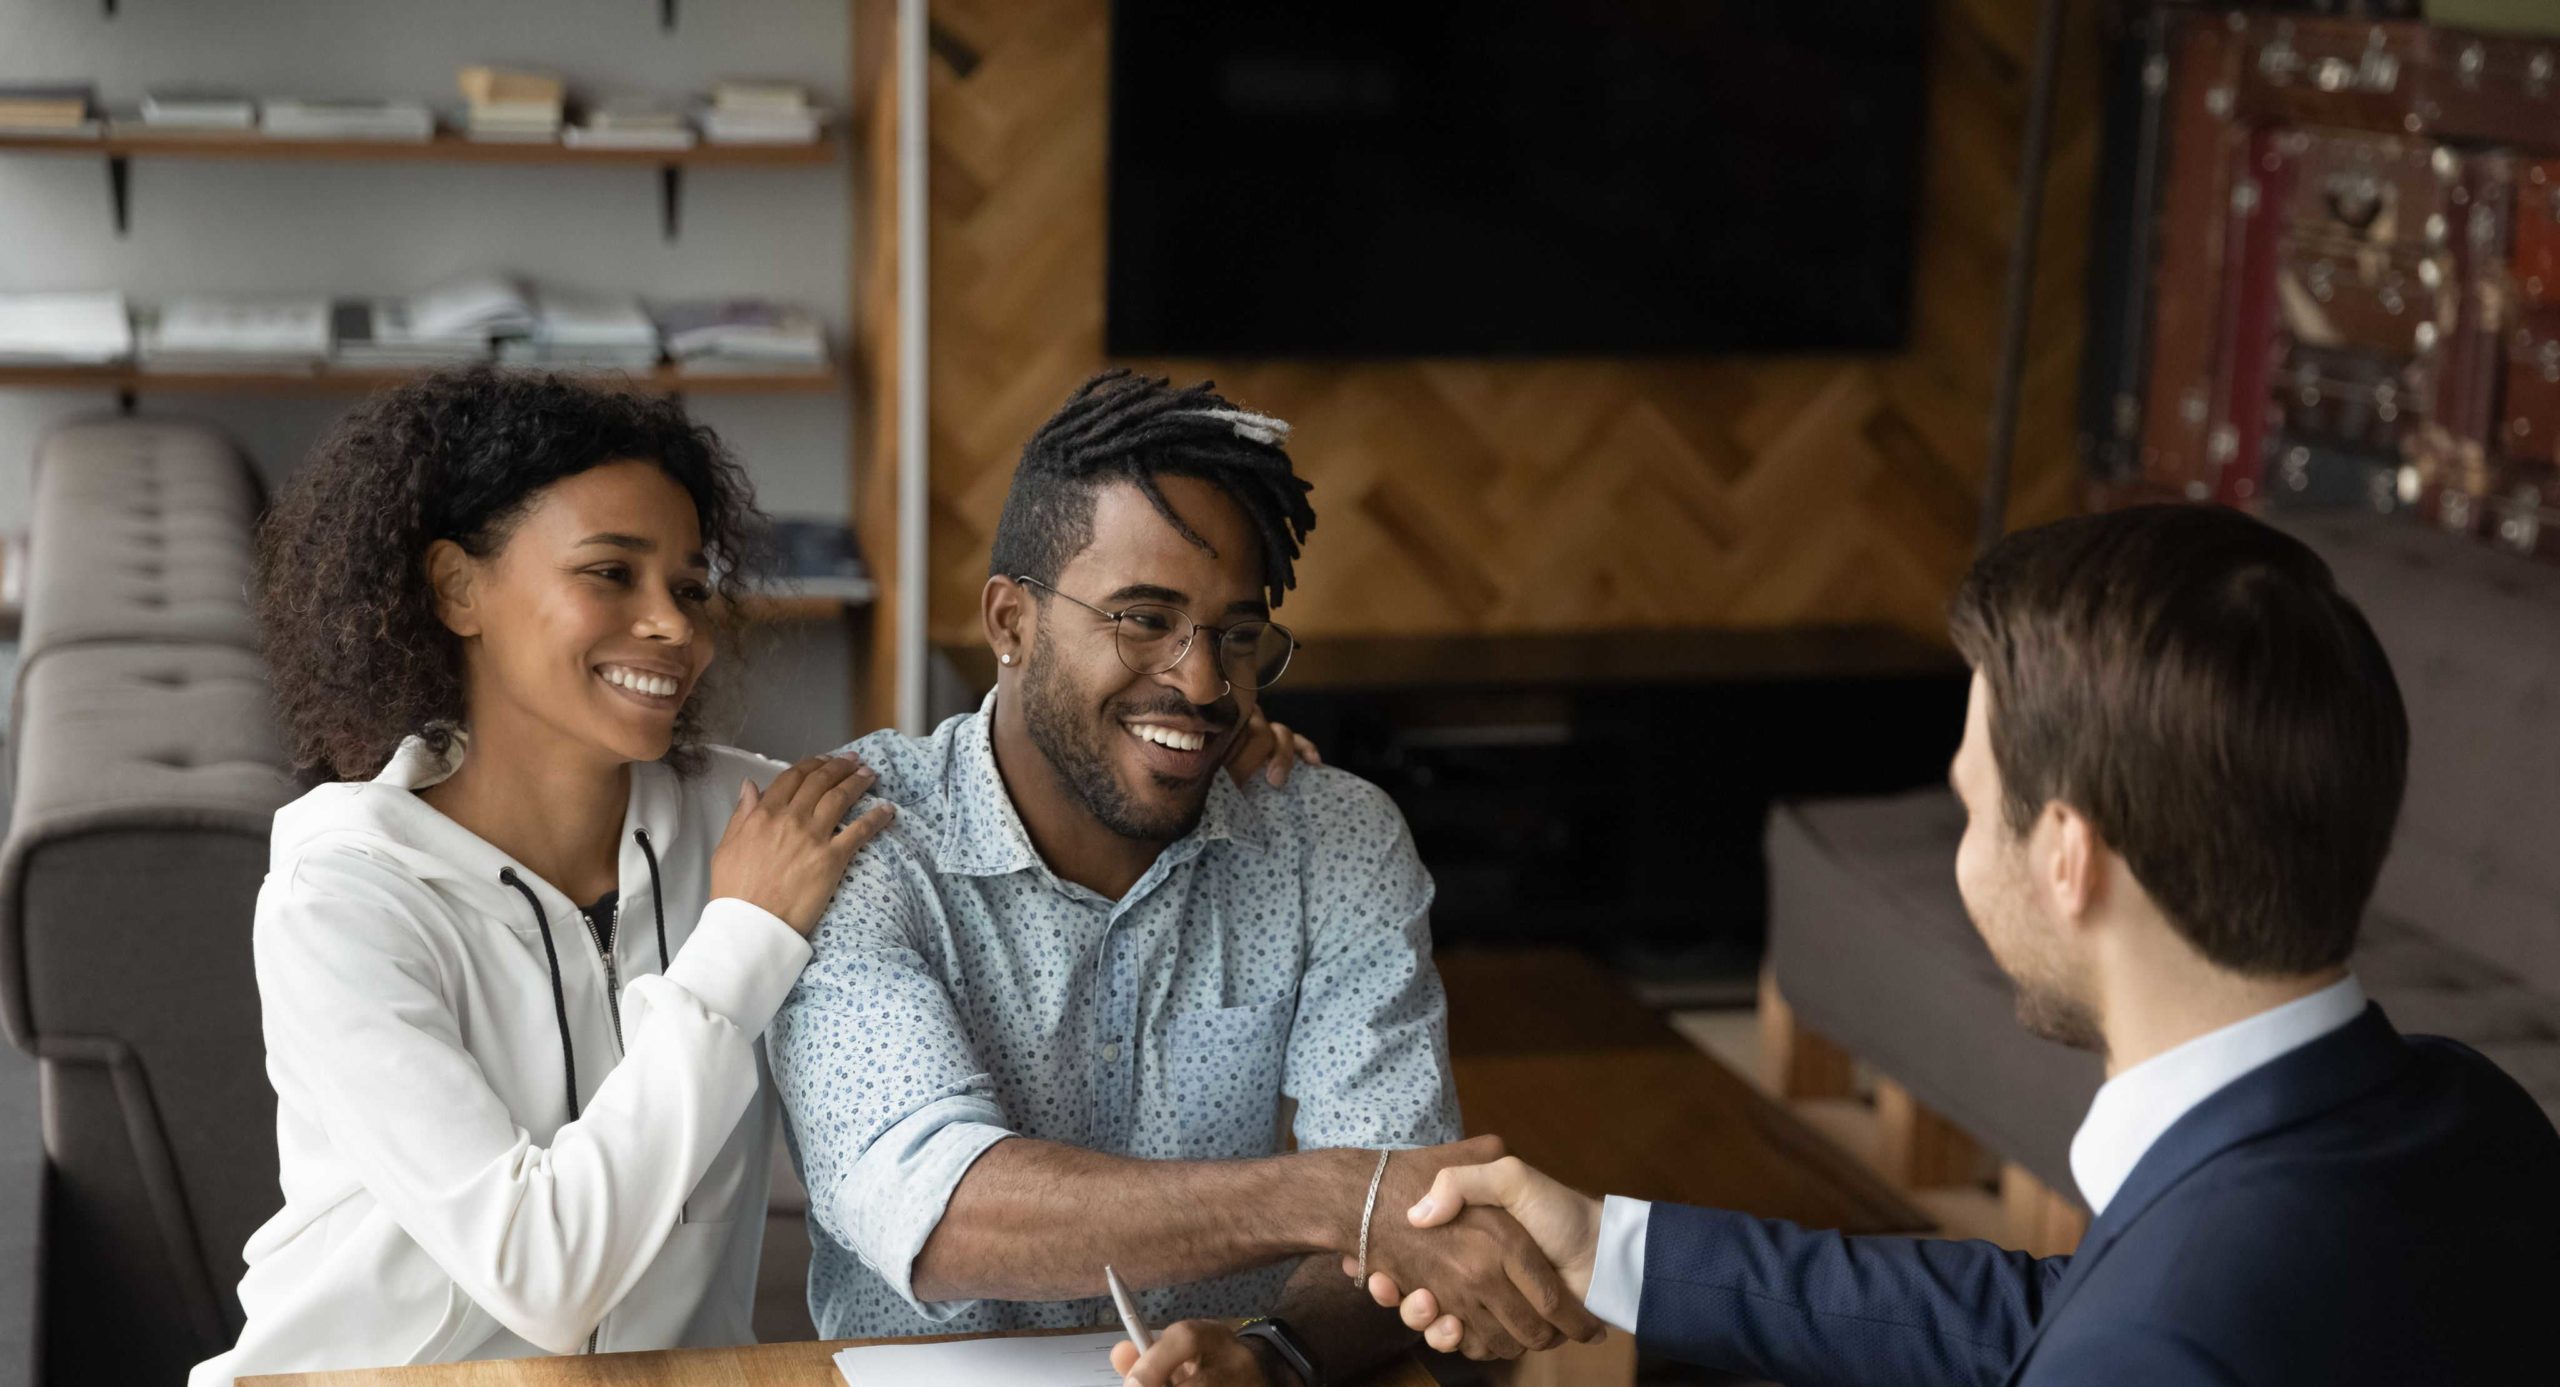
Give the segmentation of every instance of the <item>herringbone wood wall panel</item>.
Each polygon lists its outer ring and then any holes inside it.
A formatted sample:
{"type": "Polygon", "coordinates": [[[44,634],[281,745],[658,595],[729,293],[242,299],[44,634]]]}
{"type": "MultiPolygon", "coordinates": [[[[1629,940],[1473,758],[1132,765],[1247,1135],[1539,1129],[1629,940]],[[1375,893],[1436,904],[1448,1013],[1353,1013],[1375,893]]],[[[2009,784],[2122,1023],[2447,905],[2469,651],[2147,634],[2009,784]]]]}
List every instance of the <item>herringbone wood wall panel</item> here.
{"type": "MultiPolygon", "coordinates": [[[[1212,376],[1225,394],[1294,422],[1293,453],[1321,518],[1284,615],[1302,634],[1499,632],[1881,620],[1939,636],[1944,599],[1967,560],[1978,503],[2032,26],[2032,0],[1940,0],[1935,31],[1911,345],[1891,357],[1326,364],[1178,360],[1129,363],[1182,380],[1212,376]]],[[[1021,442],[1102,358],[1108,10],[1103,0],[933,0],[931,263],[932,620],[936,639],[973,641],[988,543],[1021,442]]],[[[2090,187],[2096,156],[2096,34],[2078,6],[2068,30],[2011,515],[2015,524],[2062,514],[2072,502],[2071,428],[2090,187]]]]}

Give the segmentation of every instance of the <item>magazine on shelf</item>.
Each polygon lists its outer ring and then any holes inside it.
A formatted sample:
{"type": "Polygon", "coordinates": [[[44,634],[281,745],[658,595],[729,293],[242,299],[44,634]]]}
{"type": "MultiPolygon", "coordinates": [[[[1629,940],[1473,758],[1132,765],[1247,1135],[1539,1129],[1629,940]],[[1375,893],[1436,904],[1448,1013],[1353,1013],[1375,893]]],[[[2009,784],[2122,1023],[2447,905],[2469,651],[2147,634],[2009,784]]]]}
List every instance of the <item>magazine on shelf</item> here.
{"type": "Polygon", "coordinates": [[[490,359],[490,340],[484,332],[466,332],[441,336],[422,335],[412,328],[408,301],[396,298],[342,300],[333,305],[333,358],[339,366],[352,369],[403,369],[465,364],[490,359]]]}
{"type": "Polygon", "coordinates": [[[589,109],[583,122],[564,131],[564,142],[573,147],[609,149],[682,149],[694,147],[699,138],[680,110],[656,101],[609,101],[589,109]]]}
{"type": "Polygon", "coordinates": [[[158,345],[169,352],[326,356],[330,342],[329,303],[318,297],[263,298],[212,296],[181,296],[162,304],[155,316],[158,345]]]}
{"type": "Polygon", "coordinates": [[[703,367],[706,373],[717,373],[723,365],[748,370],[816,369],[827,361],[822,328],[806,309],[757,298],[664,302],[652,310],[669,355],[689,370],[703,367]]]}
{"type": "Polygon", "coordinates": [[[101,365],[124,361],[133,354],[134,342],[131,321],[123,294],[113,291],[73,291],[65,292],[0,293],[0,363],[19,365],[101,365]]]}
{"type": "Polygon", "coordinates": [[[329,353],[329,315],[327,302],[319,299],[276,299],[188,296],[136,313],[137,364],[145,371],[163,373],[306,374],[316,372],[329,353]]]}
{"type": "Polygon", "coordinates": [[[705,139],[716,144],[750,145],[755,144],[805,144],[817,142],[825,122],[823,113],[812,111],[789,115],[770,115],[759,112],[725,111],[715,107],[702,112],[699,119],[705,139]]]}
{"type": "Polygon", "coordinates": [[[351,100],[311,100],[273,97],[262,104],[262,128],[271,137],[425,143],[433,138],[436,127],[435,116],[423,102],[373,99],[351,100]]]}
{"type": "Polygon", "coordinates": [[[137,110],[140,123],[151,130],[220,131],[238,132],[254,129],[258,121],[255,102],[243,93],[213,88],[169,87],[149,89],[137,110]]]}
{"type": "Polygon", "coordinates": [[[532,302],[519,282],[505,275],[485,274],[444,283],[407,299],[410,329],[424,337],[453,337],[473,332],[484,338],[528,335],[536,324],[532,302]]]}

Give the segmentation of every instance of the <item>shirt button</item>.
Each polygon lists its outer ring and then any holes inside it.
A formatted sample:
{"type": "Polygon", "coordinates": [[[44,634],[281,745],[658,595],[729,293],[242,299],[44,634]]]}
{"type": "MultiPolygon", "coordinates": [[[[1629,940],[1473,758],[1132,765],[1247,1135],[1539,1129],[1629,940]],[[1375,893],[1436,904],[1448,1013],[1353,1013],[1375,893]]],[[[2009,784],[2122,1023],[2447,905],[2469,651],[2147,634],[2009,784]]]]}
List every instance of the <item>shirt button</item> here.
{"type": "Polygon", "coordinates": [[[1120,1046],[1116,1043],[1109,1043],[1103,1048],[1102,1055],[1106,1062],[1117,1062],[1120,1056],[1120,1046]]]}

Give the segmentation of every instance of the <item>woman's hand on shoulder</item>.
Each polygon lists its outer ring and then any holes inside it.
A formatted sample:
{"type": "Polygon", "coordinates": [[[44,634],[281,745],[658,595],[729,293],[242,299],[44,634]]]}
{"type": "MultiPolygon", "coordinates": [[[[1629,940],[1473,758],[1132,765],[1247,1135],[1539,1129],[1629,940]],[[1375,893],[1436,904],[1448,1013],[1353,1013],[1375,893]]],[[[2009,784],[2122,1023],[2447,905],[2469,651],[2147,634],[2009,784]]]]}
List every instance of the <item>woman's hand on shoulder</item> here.
{"type": "Polygon", "coordinates": [[[1284,786],[1298,764],[1323,765],[1322,757],[1315,745],[1286,725],[1271,721],[1258,707],[1248,718],[1224,765],[1237,786],[1245,786],[1255,774],[1262,774],[1274,788],[1284,786]]]}
{"type": "Polygon", "coordinates": [[[855,853],[885,830],[895,811],[887,802],[878,803],[852,822],[845,822],[846,812],[876,783],[876,773],[853,756],[808,757],[781,772],[760,792],[751,781],[742,782],[738,802],[711,862],[711,895],[744,900],[772,913],[804,936],[809,935],[855,853]]]}

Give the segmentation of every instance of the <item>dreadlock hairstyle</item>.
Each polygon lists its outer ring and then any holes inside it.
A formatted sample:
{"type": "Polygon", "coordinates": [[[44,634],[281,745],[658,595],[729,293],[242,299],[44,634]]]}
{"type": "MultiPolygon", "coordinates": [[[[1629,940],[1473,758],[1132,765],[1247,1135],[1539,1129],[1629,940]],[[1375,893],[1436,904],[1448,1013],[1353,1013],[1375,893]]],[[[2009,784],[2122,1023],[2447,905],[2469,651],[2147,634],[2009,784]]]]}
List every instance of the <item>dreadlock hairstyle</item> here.
{"type": "Polygon", "coordinates": [[[1090,378],[1026,443],[991,545],[990,574],[1054,581],[1065,564],[1092,543],[1095,494],[1111,482],[1133,483],[1187,541],[1206,550],[1212,547],[1173,511],[1155,481],[1166,474],[1196,478],[1224,490],[1244,510],[1261,537],[1267,600],[1275,609],[1294,582],[1294,562],[1317,519],[1306,497],[1312,485],[1296,476],[1285,448],[1290,426],[1283,421],[1239,408],[1214,392],[1209,380],[1177,391],[1167,379],[1138,376],[1123,367],[1090,378]]]}

